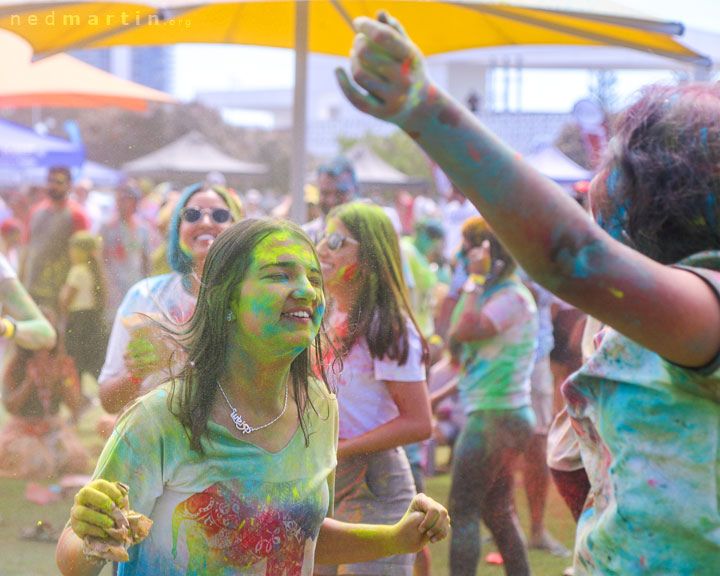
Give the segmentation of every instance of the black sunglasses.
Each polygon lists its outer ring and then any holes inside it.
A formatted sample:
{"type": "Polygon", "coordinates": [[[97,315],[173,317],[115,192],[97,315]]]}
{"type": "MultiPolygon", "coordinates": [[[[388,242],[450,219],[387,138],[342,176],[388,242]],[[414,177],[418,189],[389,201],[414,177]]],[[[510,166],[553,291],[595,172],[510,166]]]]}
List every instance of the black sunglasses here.
{"type": "Polygon", "coordinates": [[[205,213],[209,213],[213,221],[219,224],[228,222],[231,218],[231,213],[228,209],[222,208],[209,209],[207,208],[202,209],[194,208],[185,208],[182,213],[182,219],[189,223],[194,223],[200,220],[205,213]]]}
{"type": "Polygon", "coordinates": [[[348,241],[357,243],[357,240],[347,236],[345,236],[337,232],[330,233],[332,234],[322,236],[317,243],[319,245],[324,239],[327,243],[327,246],[330,250],[335,251],[340,249],[343,245],[345,241],[348,241]]]}

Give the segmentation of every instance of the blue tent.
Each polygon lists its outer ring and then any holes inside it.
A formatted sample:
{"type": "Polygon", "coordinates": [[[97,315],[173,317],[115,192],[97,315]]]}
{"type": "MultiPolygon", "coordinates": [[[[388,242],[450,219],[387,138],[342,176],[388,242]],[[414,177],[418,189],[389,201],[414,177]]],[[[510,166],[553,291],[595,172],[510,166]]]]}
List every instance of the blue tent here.
{"type": "Polygon", "coordinates": [[[26,127],[0,119],[0,181],[15,185],[22,184],[26,173],[56,165],[61,165],[71,167],[81,166],[85,159],[85,151],[83,145],[52,136],[43,136],[26,127]]]}

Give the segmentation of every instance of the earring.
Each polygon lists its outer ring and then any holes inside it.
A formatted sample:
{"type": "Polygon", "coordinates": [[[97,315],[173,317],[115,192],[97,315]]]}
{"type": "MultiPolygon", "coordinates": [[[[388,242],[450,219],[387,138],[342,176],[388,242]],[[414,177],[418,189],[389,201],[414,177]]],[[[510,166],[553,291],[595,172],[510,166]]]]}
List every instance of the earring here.
{"type": "Polygon", "coordinates": [[[232,322],[236,320],[236,317],[233,311],[231,310],[227,312],[226,317],[227,322],[232,322]]]}

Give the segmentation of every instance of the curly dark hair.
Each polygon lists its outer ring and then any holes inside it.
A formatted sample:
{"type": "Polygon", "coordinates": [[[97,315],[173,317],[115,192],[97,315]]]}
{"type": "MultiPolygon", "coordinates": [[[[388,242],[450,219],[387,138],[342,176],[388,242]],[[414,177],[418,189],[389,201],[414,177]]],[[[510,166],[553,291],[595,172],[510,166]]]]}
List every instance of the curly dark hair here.
{"type": "Polygon", "coordinates": [[[596,210],[598,221],[608,232],[608,217],[612,228],[637,250],[659,262],[669,264],[704,250],[720,249],[720,208],[717,203],[720,192],[720,84],[691,84],[683,86],[652,85],[643,89],[638,100],[620,115],[604,161],[603,169],[607,179],[607,197],[596,210]]]}

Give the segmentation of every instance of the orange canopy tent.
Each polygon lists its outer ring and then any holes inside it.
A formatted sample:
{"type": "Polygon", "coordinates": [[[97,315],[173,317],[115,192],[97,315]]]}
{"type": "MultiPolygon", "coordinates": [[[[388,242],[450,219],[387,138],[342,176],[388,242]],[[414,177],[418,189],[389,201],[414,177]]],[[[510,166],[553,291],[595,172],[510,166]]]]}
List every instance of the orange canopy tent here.
{"type": "Polygon", "coordinates": [[[91,108],[114,106],[132,110],[145,110],[149,101],[171,103],[176,101],[168,94],[118,77],[96,68],[66,54],[58,54],[36,62],[32,62],[32,49],[26,41],[12,33],[0,29],[0,107],[26,108],[31,107],[58,107],[91,108]]]}

